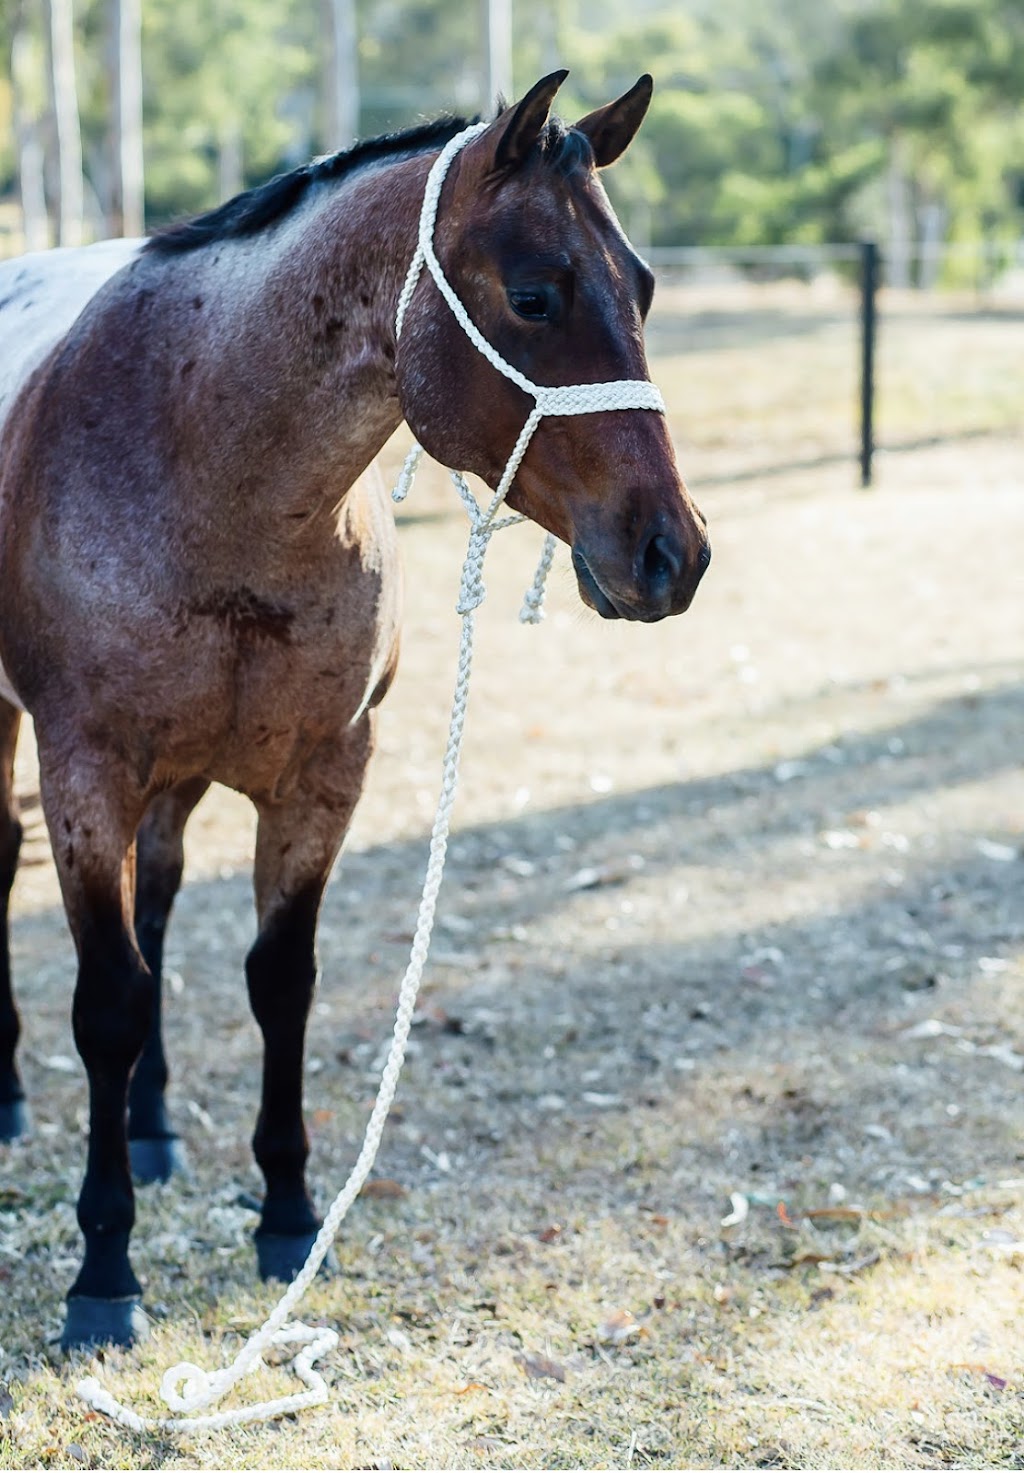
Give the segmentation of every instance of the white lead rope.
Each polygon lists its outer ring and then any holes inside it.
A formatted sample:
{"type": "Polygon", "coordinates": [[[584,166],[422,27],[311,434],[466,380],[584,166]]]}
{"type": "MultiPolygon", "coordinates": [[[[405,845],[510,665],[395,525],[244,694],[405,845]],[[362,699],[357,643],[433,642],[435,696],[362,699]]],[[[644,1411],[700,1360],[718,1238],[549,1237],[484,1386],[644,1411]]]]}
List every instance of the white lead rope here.
{"type": "MultiPolygon", "coordinates": [[[[546,414],[571,415],[614,409],[665,410],[660,391],[645,379],[558,387],[537,386],[502,358],[479,332],[446,279],[433,249],[434,226],[442,185],[453,157],[489,125],[481,123],[464,130],[449,142],[430,170],[421,213],[418,244],[399,300],[396,317],[396,339],[424,265],[470,340],[494,367],[535,399],[487,510],[481,509],[461,472],[451,471],[452,480],[470,516],[470,532],[457,607],[462,623],[456,679],[437,810],[431,835],[427,867],[410,957],[400,988],[392,1041],[360,1152],[345,1184],[334,1199],[304,1265],[260,1329],[254,1332],[228,1366],[211,1372],[187,1361],[171,1367],[161,1379],[161,1397],[175,1416],[142,1417],[115,1399],[93,1376],[78,1382],[77,1393],[86,1403],[133,1432],[211,1429],[268,1420],[328,1401],[329,1389],[315,1362],[339,1343],[336,1331],[289,1320],[316,1275],[373,1166],[401,1072],[419,988],[427,958],[444,867],[468,701],[476,610],[485,598],[482,571],[487,548],[493,533],[525,519],[519,515],[497,517],[539,421],[546,414]],[[250,1406],[203,1414],[203,1409],[217,1404],[245,1375],[260,1366],[265,1349],[286,1345],[298,1347],[290,1368],[308,1390],[250,1406]]],[[[542,616],[544,587],[556,542],[548,533],[534,580],[525,597],[520,619],[536,624],[542,616]]],[[[393,493],[397,502],[408,494],[423,450],[413,445],[393,493]]]]}

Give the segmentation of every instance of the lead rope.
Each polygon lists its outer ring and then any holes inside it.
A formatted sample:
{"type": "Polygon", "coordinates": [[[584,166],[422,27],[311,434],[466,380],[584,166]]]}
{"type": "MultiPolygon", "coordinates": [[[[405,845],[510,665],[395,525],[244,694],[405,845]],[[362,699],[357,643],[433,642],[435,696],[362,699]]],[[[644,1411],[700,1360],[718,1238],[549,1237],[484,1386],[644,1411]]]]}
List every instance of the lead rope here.
{"type": "MultiPolygon", "coordinates": [[[[248,1338],[229,1366],[210,1372],[188,1361],[167,1369],[159,1386],[163,1401],[178,1417],[142,1417],[118,1401],[93,1376],[82,1379],[75,1389],[84,1402],[133,1432],[215,1429],[274,1418],[327,1402],[330,1391],[315,1362],[339,1343],[337,1331],[287,1319],[309,1288],[336,1237],[341,1224],[372,1169],[399,1080],[419,988],[427,958],[445,862],[469,693],[476,610],[484,600],[483,563],[492,535],[525,519],[521,515],[497,516],[539,422],[545,414],[572,415],[610,409],[648,409],[665,412],[658,388],[644,379],[551,388],[535,385],[499,355],[479,332],[446,279],[433,249],[434,226],[442,185],[453,157],[489,125],[481,123],[464,130],[448,143],[430,170],[421,213],[418,244],[401,293],[396,314],[396,339],[400,337],[405,314],[425,265],[462,328],[490,363],[535,400],[489,505],[482,510],[460,471],[451,471],[451,478],[470,518],[470,530],[457,607],[462,622],[457,672],[437,810],[431,834],[428,862],[409,961],[401,984],[392,1039],[377,1094],[359,1154],[347,1180],[333,1200],[304,1265],[261,1327],[248,1338]],[[195,1416],[204,1408],[215,1405],[250,1371],[260,1368],[265,1349],[285,1345],[299,1347],[290,1368],[308,1390],[248,1406],[195,1416]]],[[[520,619],[535,624],[542,618],[545,580],[553,558],[556,540],[548,533],[532,585],[526,593],[520,619]]],[[[401,502],[409,493],[423,450],[415,443],[406,459],[392,497],[401,502]]]]}

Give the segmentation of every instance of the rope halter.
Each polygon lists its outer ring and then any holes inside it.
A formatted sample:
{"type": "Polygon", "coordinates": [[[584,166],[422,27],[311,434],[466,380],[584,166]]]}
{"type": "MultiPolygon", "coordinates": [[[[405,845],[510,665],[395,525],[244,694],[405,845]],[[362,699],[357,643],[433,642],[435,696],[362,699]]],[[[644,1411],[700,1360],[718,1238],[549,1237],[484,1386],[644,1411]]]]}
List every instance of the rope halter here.
{"type": "MultiPolygon", "coordinates": [[[[469,692],[476,607],[483,601],[482,562],[492,534],[525,518],[517,516],[496,517],[540,418],[546,414],[571,415],[610,409],[664,409],[663,397],[651,383],[641,380],[552,388],[535,385],[509,364],[483,339],[445,278],[433,249],[432,240],[441,187],[453,157],[488,126],[478,123],[459,134],[445,147],[429,173],[421,214],[418,244],[398,304],[396,332],[400,334],[407,306],[425,264],[465,333],[492,364],[535,400],[489,505],[482,511],[461,472],[450,472],[470,517],[471,527],[458,604],[462,622],[456,681],[437,811],[431,834],[429,855],[410,957],[400,988],[394,1030],[378,1091],[356,1163],[329,1208],[306,1261],[262,1326],[246,1340],[229,1366],[210,1372],[188,1361],[172,1367],[162,1376],[161,1396],[172,1416],[143,1417],[118,1401],[92,1376],[79,1381],[77,1392],[86,1403],[133,1432],[217,1429],[270,1419],[327,1402],[330,1390],[314,1362],[339,1342],[335,1330],[307,1326],[290,1318],[313,1280],[373,1166],[399,1078],[429,947],[445,862],[469,692]],[[297,1348],[290,1368],[307,1390],[253,1405],[208,1412],[250,1371],[260,1367],[264,1351],[287,1344],[297,1348]]],[[[549,534],[520,618],[537,623],[541,616],[544,583],[556,542],[549,534]]],[[[393,495],[400,502],[408,492],[422,449],[416,444],[408,457],[393,495]]]]}
{"type": "MultiPolygon", "coordinates": [[[[472,343],[493,367],[535,401],[510,455],[489,505],[482,511],[461,472],[450,470],[453,483],[470,516],[471,530],[458,613],[477,606],[483,599],[482,562],[491,534],[526,518],[518,515],[494,520],[506,497],[540,420],[546,415],[568,416],[611,410],[645,409],[665,413],[665,404],[659,389],[648,380],[634,379],[564,386],[538,386],[505,360],[479,330],[446,277],[435,252],[433,241],[442,187],[454,157],[492,125],[482,121],[458,133],[442,150],[428,174],[419,222],[418,242],[399,298],[396,315],[396,339],[400,339],[406,313],[422,271],[425,266],[455,318],[472,343]]],[[[538,623],[543,615],[544,585],[555,551],[555,538],[548,532],[533,583],[526,595],[520,617],[523,622],[538,623]]],[[[424,450],[415,442],[406,459],[392,498],[398,503],[407,497],[424,450]]]]}

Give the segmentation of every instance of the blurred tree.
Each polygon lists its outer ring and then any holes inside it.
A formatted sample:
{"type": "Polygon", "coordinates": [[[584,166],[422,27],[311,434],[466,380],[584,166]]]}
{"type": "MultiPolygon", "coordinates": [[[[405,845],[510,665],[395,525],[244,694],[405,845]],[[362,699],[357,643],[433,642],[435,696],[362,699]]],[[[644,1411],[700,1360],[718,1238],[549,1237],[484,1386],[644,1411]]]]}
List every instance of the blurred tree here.
{"type": "Polygon", "coordinates": [[[137,205],[118,205],[119,192],[139,197],[138,54],[132,15],[141,4],[146,211],[150,224],[199,208],[324,149],[446,110],[469,115],[491,108],[498,74],[486,64],[489,19],[512,16],[512,74],[519,92],[559,64],[573,67],[557,105],[571,119],[623,91],[649,69],[658,84],[649,118],[636,144],[605,179],[627,226],[642,244],[812,241],[871,233],[911,242],[1020,232],[1024,194],[1024,5],[1021,0],[755,0],[633,0],[627,14],[617,0],[350,0],[75,0],[78,55],[70,53],[71,0],[0,0],[4,51],[19,63],[0,84],[0,189],[20,184],[29,215],[39,218],[39,152],[45,142],[50,196],[57,201],[56,137],[70,182],[66,207],[74,216],[74,88],[58,84],[59,130],[46,122],[40,44],[51,28],[62,77],[77,69],[89,228],[99,229],[97,196],[111,225],[137,229],[137,205]],[[107,40],[112,24],[122,42],[113,50],[107,40]]]}
{"type": "Polygon", "coordinates": [[[43,79],[43,49],[32,29],[26,0],[17,0],[6,13],[5,51],[10,57],[10,76],[7,107],[13,144],[11,165],[16,178],[22,216],[22,233],[25,250],[44,249],[49,243],[50,235],[45,194],[42,118],[46,106],[43,79]]]}
{"type": "Polygon", "coordinates": [[[81,244],[84,212],[84,190],[81,135],[76,74],[73,0],[43,0],[49,52],[53,114],[55,125],[58,210],[58,243],[64,247],[81,244]]]}
{"type": "Polygon", "coordinates": [[[355,0],[322,0],[323,8],[324,49],[325,149],[332,150],[349,147],[360,134],[360,105],[358,67],[358,30],[355,0]]]}
{"type": "Polygon", "coordinates": [[[108,0],[111,86],[112,97],[110,111],[111,188],[107,224],[113,235],[139,236],[144,232],[144,171],[142,89],[141,0],[108,0]]]}

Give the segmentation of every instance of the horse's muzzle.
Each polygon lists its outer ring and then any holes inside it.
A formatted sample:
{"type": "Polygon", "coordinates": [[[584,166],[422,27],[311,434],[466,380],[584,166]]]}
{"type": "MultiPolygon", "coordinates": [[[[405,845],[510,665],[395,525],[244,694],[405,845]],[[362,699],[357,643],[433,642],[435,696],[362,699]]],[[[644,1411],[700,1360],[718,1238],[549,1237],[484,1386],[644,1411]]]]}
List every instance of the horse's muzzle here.
{"type": "Polygon", "coordinates": [[[673,533],[658,529],[643,538],[636,552],[628,581],[613,577],[607,563],[596,558],[590,559],[578,545],[573,547],[572,560],[582,601],[606,619],[620,618],[640,622],[656,622],[668,616],[684,612],[690,606],[700,581],[711,560],[711,545],[703,531],[693,547],[686,547],[673,533]]]}

